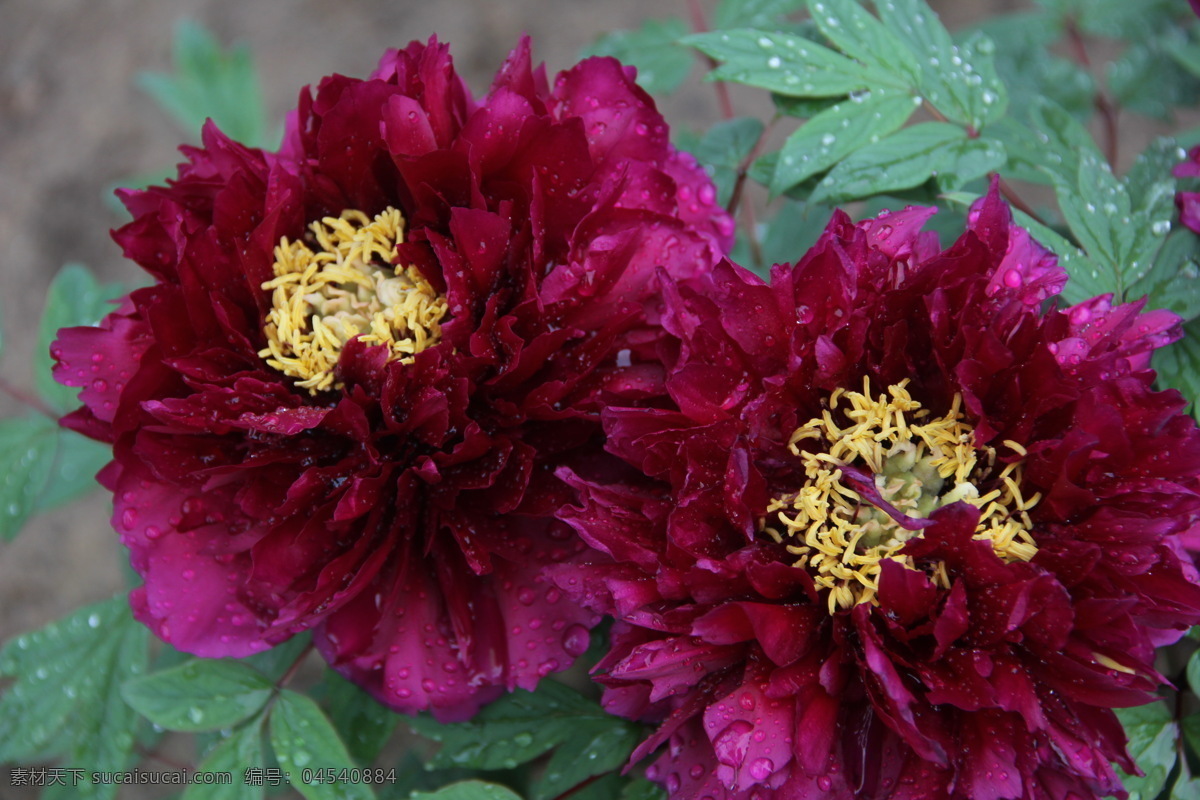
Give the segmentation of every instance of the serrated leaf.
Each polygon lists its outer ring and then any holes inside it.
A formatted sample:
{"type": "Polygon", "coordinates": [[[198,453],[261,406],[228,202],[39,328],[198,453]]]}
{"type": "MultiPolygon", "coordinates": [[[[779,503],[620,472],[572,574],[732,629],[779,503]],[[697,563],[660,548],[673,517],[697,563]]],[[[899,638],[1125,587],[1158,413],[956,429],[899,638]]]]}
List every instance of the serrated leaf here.
{"type": "Polygon", "coordinates": [[[366,766],[372,764],[394,730],[399,720],[399,716],[356,686],[332,671],[325,673],[328,690],[327,699],[331,720],[350,754],[359,765],[366,766]]]}
{"type": "Polygon", "coordinates": [[[576,735],[561,744],[550,759],[542,776],[534,785],[531,794],[531,800],[552,800],[593,776],[618,769],[628,760],[629,756],[641,739],[641,731],[635,726],[627,723],[620,724],[615,721],[606,725],[593,725],[578,731],[576,735]]]}
{"type": "Polygon", "coordinates": [[[918,88],[922,96],[950,120],[980,130],[990,123],[1002,117],[1007,107],[1007,91],[997,76],[993,60],[995,44],[979,32],[956,44],[934,11],[922,0],[889,0],[876,5],[881,22],[907,44],[915,56],[921,71],[918,88]]]}
{"type": "Polygon", "coordinates": [[[194,732],[218,730],[231,727],[255,714],[262,709],[274,688],[270,680],[249,666],[229,659],[194,659],[177,667],[143,676],[124,685],[121,694],[133,708],[156,724],[169,730],[194,732]]]}
{"type": "Polygon", "coordinates": [[[901,37],[868,12],[855,0],[806,0],[813,19],[824,36],[842,52],[863,63],[872,64],[903,77],[906,85],[916,87],[920,84],[922,69],[915,54],[901,37]]]}
{"type": "Polygon", "coordinates": [[[1163,386],[1179,390],[1191,405],[1191,413],[1195,416],[1200,414],[1200,322],[1192,321],[1184,326],[1184,337],[1178,341],[1155,351],[1153,358],[1153,366],[1157,373],[1159,383],[1163,386]]]}
{"type": "Polygon", "coordinates": [[[12,540],[35,509],[44,493],[53,468],[59,430],[54,422],[40,415],[33,414],[25,417],[0,420],[0,496],[0,538],[12,540]]]}
{"type": "Polygon", "coordinates": [[[718,29],[741,28],[750,28],[772,30],[780,22],[782,17],[803,7],[803,0],[721,0],[717,7],[714,19],[714,27],[718,29]]]}
{"type": "Polygon", "coordinates": [[[17,678],[0,701],[0,761],[41,761],[67,754],[67,766],[87,769],[86,782],[75,788],[77,797],[112,798],[117,787],[90,784],[90,771],[118,771],[126,768],[133,748],[137,715],[123,703],[117,689],[122,681],[144,672],[147,646],[146,628],[132,619],[125,596],[83,607],[64,619],[9,641],[0,653],[0,675],[17,678]]]}
{"type": "MultiPolygon", "coordinates": [[[[1056,192],[1061,210],[1073,234],[1093,261],[1102,267],[1094,285],[1087,288],[1091,295],[1114,291],[1119,302],[1124,300],[1126,288],[1146,274],[1153,262],[1153,251],[1161,242],[1161,236],[1155,241],[1149,209],[1140,209],[1135,216],[1132,200],[1125,186],[1114,176],[1106,163],[1094,153],[1084,151],[1080,156],[1076,183],[1072,184],[1055,175],[1056,192]]],[[[1154,208],[1158,207],[1157,202],[1151,201],[1154,208]]]]}
{"type": "Polygon", "coordinates": [[[1148,307],[1169,309],[1187,321],[1200,316],[1200,238],[1189,230],[1183,229],[1169,235],[1155,258],[1153,267],[1143,278],[1135,282],[1128,290],[1128,297],[1135,300],[1143,296],[1148,297],[1148,307]]]}
{"type": "Polygon", "coordinates": [[[761,88],[787,96],[808,97],[836,97],[871,88],[890,86],[903,89],[906,84],[895,76],[880,72],[812,41],[796,36],[749,29],[739,29],[690,35],[682,43],[695,47],[720,62],[721,66],[709,74],[708,79],[731,81],[761,88]]]}
{"type": "Polygon", "coordinates": [[[469,721],[444,725],[424,716],[409,720],[410,726],[419,733],[442,743],[442,747],[429,763],[432,768],[458,766],[486,769],[512,768],[533,759],[577,735],[587,735],[594,728],[611,728],[621,723],[596,704],[561,684],[543,680],[535,693],[518,690],[490,704],[469,721]]]}
{"type": "Polygon", "coordinates": [[[259,79],[249,48],[240,45],[225,52],[211,33],[197,23],[185,20],[179,23],[174,38],[173,73],[143,73],[138,76],[138,85],[189,134],[198,134],[206,118],[212,118],[222,131],[235,140],[251,146],[267,146],[267,123],[259,79]]]}
{"type": "Polygon", "coordinates": [[[828,169],[860,148],[878,141],[900,128],[918,107],[910,95],[892,90],[882,90],[860,93],[837,104],[813,117],[790,136],[781,149],[770,187],[772,194],[780,194],[810,177],[828,169]]]}
{"type": "Polygon", "coordinates": [[[1160,120],[1169,121],[1175,108],[1193,105],[1200,91],[1200,79],[1176,66],[1176,58],[1156,40],[1150,39],[1129,45],[1120,56],[1108,64],[1106,77],[1109,88],[1118,104],[1125,109],[1160,120]]]}
{"type": "Polygon", "coordinates": [[[1188,662],[1186,670],[1186,674],[1188,685],[1194,693],[1200,693],[1200,650],[1194,651],[1188,662]]]}
{"type": "Polygon", "coordinates": [[[183,794],[181,800],[260,800],[264,795],[264,785],[253,786],[246,783],[245,774],[248,769],[262,769],[264,762],[262,742],[262,718],[257,718],[220,740],[197,767],[198,772],[229,773],[233,778],[232,783],[225,785],[191,784],[183,794]]]}
{"type": "Polygon", "coordinates": [[[1050,47],[1062,36],[1063,22],[1042,10],[989,17],[977,27],[995,42],[995,67],[997,74],[1009,92],[1009,113],[1023,122],[1026,110],[1043,98],[1050,100],[1074,115],[1084,117],[1091,114],[1094,108],[1095,82],[1088,71],[1073,61],[1054,55],[1050,47]]]}
{"type": "Polygon", "coordinates": [[[967,133],[960,127],[948,123],[928,122],[912,126],[859,150],[835,166],[816,188],[810,199],[814,203],[833,204],[878,194],[919,186],[941,171],[953,168],[957,156],[955,146],[967,140],[967,133]]]}
{"type": "Polygon", "coordinates": [[[1122,723],[1129,741],[1127,749],[1145,776],[1141,777],[1121,775],[1130,800],[1154,800],[1165,785],[1168,777],[1176,762],[1176,738],[1178,731],[1165,704],[1157,701],[1148,705],[1135,708],[1114,709],[1122,723]]]}
{"type": "Polygon", "coordinates": [[[692,55],[678,42],[689,33],[689,26],[681,19],[672,17],[659,20],[649,19],[639,29],[615,31],[604,35],[583,52],[584,56],[611,56],[637,68],[637,83],[650,94],[668,94],[674,91],[687,79],[693,64],[692,55]]]}
{"type": "Polygon", "coordinates": [[[118,284],[100,284],[88,268],[78,263],[69,263],[59,270],[48,288],[46,302],[39,326],[37,357],[34,364],[37,391],[50,407],[62,414],[78,406],[77,389],[59,384],[53,379],[51,372],[53,361],[50,355],[50,348],[60,329],[65,327],[97,325],[113,308],[110,301],[122,295],[126,289],[118,284]]]}
{"type": "Polygon", "coordinates": [[[270,714],[270,736],[273,750],[282,770],[289,776],[292,786],[309,800],[357,800],[361,798],[374,798],[374,794],[368,784],[320,782],[306,782],[302,779],[304,769],[312,770],[314,775],[320,776],[328,771],[352,770],[355,766],[332,724],[312,699],[287,689],[280,693],[270,714]]]}
{"type": "Polygon", "coordinates": [[[410,800],[522,800],[519,796],[506,787],[497,784],[474,780],[469,780],[455,783],[433,792],[417,792],[412,794],[410,800]]]}

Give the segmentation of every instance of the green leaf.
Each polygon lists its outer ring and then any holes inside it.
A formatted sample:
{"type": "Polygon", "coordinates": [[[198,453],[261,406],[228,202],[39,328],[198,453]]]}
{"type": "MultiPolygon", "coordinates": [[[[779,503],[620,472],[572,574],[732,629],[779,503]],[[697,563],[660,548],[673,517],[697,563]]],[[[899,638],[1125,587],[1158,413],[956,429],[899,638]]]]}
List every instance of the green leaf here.
{"type": "Polygon", "coordinates": [[[53,360],[50,355],[50,348],[61,328],[76,326],[95,326],[113,307],[110,301],[123,295],[126,289],[118,284],[101,284],[85,266],[77,263],[67,263],[55,276],[48,289],[46,303],[39,325],[37,358],[34,365],[36,386],[41,397],[57,412],[65,412],[79,405],[77,398],[78,389],[60,385],[52,377],[53,360]]]}
{"type": "Polygon", "coordinates": [[[709,129],[693,151],[697,159],[707,167],[718,190],[717,202],[723,206],[728,204],[739,166],[754,148],[763,132],[763,124],[759,120],[748,117],[741,117],[716,123],[709,129]]]}
{"type": "Polygon", "coordinates": [[[1200,321],[1194,320],[1184,326],[1184,337],[1178,341],[1154,352],[1153,365],[1162,386],[1179,390],[1191,405],[1191,412],[1194,416],[1200,413],[1200,321]]]}
{"type": "Polygon", "coordinates": [[[543,680],[535,693],[518,690],[492,703],[467,722],[443,725],[427,717],[419,717],[409,721],[410,726],[419,733],[443,744],[442,748],[429,762],[430,767],[462,766],[480,769],[509,769],[533,759],[561,744],[578,737],[595,737],[601,730],[610,730],[628,724],[608,714],[598,705],[559,683],[543,680]]]}
{"type": "Polygon", "coordinates": [[[1124,785],[1129,794],[1129,800],[1154,800],[1165,785],[1168,777],[1176,762],[1175,742],[1178,731],[1165,704],[1157,701],[1148,705],[1135,708],[1114,709],[1123,725],[1128,739],[1128,750],[1145,776],[1141,777],[1122,775],[1124,785]]]}
{"type": "Polygon", "coordinates": [[[360,798],[373,798],[374,794],[369,785],[358,783],[303,781],[303,770],[311,770],[316,778],[343,770],[355,769],[355,765],[333,726],[313,700],[290,690],[283,690],[270,713],[270,736],[275,756],[293,786],[308,800],[356,800],[360,798]]]}
{"type": "Polygon", "coordinates": [[[40,415],[33,414],[25,417],[0,420],[0,486],[0,538],[12,540],[36,508],[44,493],[53,470],[59,430],[54,422],[40,415]]]}
{"type": "Polygon", "coordinates": [[[723,64],[708,75],[708,80],[724,80],[762,88],[787,96],[806,97],[836,97],[871,88],[886,86],[903,89],[906,84],[895,76],[880,72],[816,43],[800,37],[757,30],[739,29],[690,35],[682,42],[695,47],[723,64]]]}
{"type": "Polygon", "coordinates": [[[173,74],[144,72],[138,76],[138,85],[189,134],[198,133],[206,118],[211,118],[225,134],[238,141],[253,146],[267,146],[268,125],[258,76],[249,48],[241,46],[224,51],[214,36],[198,23],[186,20],[179,23],[174,37],[173,74]]]}
{"type": "Polygon", "coordinates": [[[1193,106],[1200,91],[1200,79],[1177,66],[1176,57],[1155,39],[1133,43],[1117,58],[1107,66],[1107,83],[1115,100],[1122,108],[1163,121],[1169,121],[1175,108],[1193,106]]]}
{"type": "Polygon", "coordinates": [[[1022,13],[994,16],[983,21],[977,28],[995,42],[995,66],[998,76],[1009,92],[1009,114],[1023,121],[1027,109],[1045,97],[1077,117],[1087,117],[1094,109],[1095,82],[1088,71],[1073,61],[1054,55],[1050,49],[1063,33],[1063,24],[1042,10],[1022,13]]]}
{"type": "Polygon", "coordinates": [[[665,793],[663,787],[643,778],[639,778],[632,781],[625,787],[620,796],[620,800],[663,800],[665,793]]]}
{"type": "Polygon", "coordinates": [[[561,744],[550,759],[542,776],[534,785],[530,800],[551,800],[565,793],[590,777],[618,769],[624,764],[642,737],[641,731],[634,725],[613,723],[605,725],[596,724],[582,727],[574,736],[561,744]]]}
{"type": "Polygon", "coordinates": [[[1180,316],[1186,321],[1200,316],[1200,238],[1188,229],[1182,229],[1169,235],[1155,258],[1153,267],[1143,278],[1135,282],[1128,291],[1128,297],[1133,300],[1147,295],[1149,308],[1167,308],[1180,316]]]}
{"type": "Polygon", "coordinates": [[[674,91],[688,78],[693,62],[692,55],[678,43],[689,31],[688,25],[681,19],[672,17],[660,20],[649,19],[637,30],[611,32],[601,37],[582,54],[586,56],[611,56],[638,69],[637,83],[650,94],[668,94],[674,91]]]}
{"type": "Polygon", "coordinates": [[[1200,795],[1200,777],[1194,777],[1185,758],[1179,760],[1180,772],[1174,783],[1168,800],[1196,800],[1200,795]]]}
{"type": "Polygon", "coordinates": [[[1194,693],[1200,690],[1200,649],[1192,653],[1187,665],[1186,674],[1188,685],[1194,693]]]}
{"type": "Polygon", "coordinates": [[[861,6],[857,0],[807,0],[808,8],[821,33],[843,53],[865,64],[870,64],[901,77],[907,87],[918,87],[923,73],[916,55],[904,40],[861,6]]]}
{"type": "Polygon", "coordinates": [[[1059,205],[1072,232],[1089,256],[1100,267],[1094,281],[1084,278],[1086,296],[1114,292],[1119,302],[1127,299],[1127,289],[1149,273],[1170,221],[1171,182],[1165,180],[1156,184],[1135,204],[1127,186],[1116,178],[1100,157],[1091,151],[1080,152],[1078,175],[1074,185],[1059,176],[1054,177],[1059,205]]]}
{"type": "Polygon", "coordinates": [[[989,38],[977,32],[957,45],[933,10],[922,0],[890,0],[876,4],[880,22],[908,45],[920,67],[918,90],[924,98],[950,120],[980,130],[990,123],[1002,117],[1007,107],[1007,92],[996,73],[994,62],[995,45],[989,38]]]}
{"type": "Polygon", "coordinates": [[[56,448],[49,477],[42,492],[37,498],[33,511],[39,513],[54,509],[97,489],[96,475],[112,458],[111,446],[89,439],[78,433],[64,428],[57,428],[55,442],[56,448]]]}
{"type": "Polygon", "coordinates": [[[231,773],[234,781],[227,785],[213,785],[193,784],[186,789],[181,800],[258,800],[264,796],[264,787],[248,785],[245,780],[245,774],[248,769],[262,769],[264,764],[262,718],[260,717],[236,730],[230,735],[220,740],[209,752],[197,768],[199,772],[231,773]]]}
{"type": "Polygon", "coordinates": [[[520,796],[502,785],[475,780],[469,780],[455,783],[433,792],[417,792],[411,795],[411,800],[521,800],[520,796]]]}
{"type": "Polygon", "coordinates": [[[306,632],[297,635],[278,645],[268,650],[240,659],[242,663],[247,664],[270,678],[273,682],[282,677],[311,645],[311,633],[306,632]]]}
{"type": "Polygon", "coordinates": [[[327,699],[331,720],[351,755],[359,765],[366,766],[374,762],[380,751],[389,739],[399,720],[397,714],[379,703],[366,693],[333,671],[327,671],[326,678],[328,693],[327,699]]]}
{"type": "Polygon", "coordinates": [[[773,30],[785,15],[796,11],[803,6],[803,0],[721,0],[717,7],[714,19],[714,28],[725,29],[738,27],[773,30]]]}
{"type": "Polygon", "coordinates": [[[1184,718],[1181,725],[1183,736],[1189,747],[1194,755],[1200,756],[1200,713],[1194,713],[1184,718]]]}
{"type": "Polygon", "coordinates": [[[833,204],[878,194],[919,186],[941,171],[952,169],[957,160],[958,146],[967,141],[967,134],[962,128],[948,123],[928,122],[912,126],[857,151],[834,167],[816,188],[810,199],[815,203],[833,204]]]}
{"type": "Polygon", "coordinates": [[[821,173],[861,148],[876,142],[897,130],[906,122],[918,106],[910,95],[892,90],[881,89],[857,94],[814,116],[790,136],[782,147],[770,185],[771,194],[780,194],[812,176],[821,173]]]}
{"type": "MultiPolygon", "coordinates": [[[[43,761],[66,754],[68,767],[84,768],[90,780],[91,771],[120,771],[128,767],[133,746],[137,715],[121,700],[118,685],[145,670],[147,646],[146,628],[132,619],[124,594],[103,602],[85,606],[64,619],[9,641],[0,653],[0,675],[16,678],[0,702],[0,761],[43,761]]],[[[117,786],[93,785],[88,781],[75,788],[77,797],[112,798],[117,786]]]]}
{"type": "Polygon", "coordinates": [[[217,730],[230,727],[252,716],[262,709],[274,688],[269,679],[249,666],[230,659],[194,659],[177,667],[143,676],[122,686],[122,694],[130,705],[157,725],[170,730],[195,732],[217,730]]]}

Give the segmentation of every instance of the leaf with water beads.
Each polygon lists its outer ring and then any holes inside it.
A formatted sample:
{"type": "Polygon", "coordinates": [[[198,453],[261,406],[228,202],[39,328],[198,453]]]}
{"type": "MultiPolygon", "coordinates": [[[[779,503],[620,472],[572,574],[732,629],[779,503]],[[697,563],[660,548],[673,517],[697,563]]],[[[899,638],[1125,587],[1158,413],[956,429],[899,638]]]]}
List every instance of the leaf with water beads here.
{"type": "MultiPolygon", "coordinates": [[[[86,768],[89,778],[91,771],[116,771],[126,769],[133,747],[137,714],[122,701],[118,689],[122,682],[145,671],[147,640],[146,629],[132,618],[124,595],[86,607],[37,631],[14,638],[0,652],[0,675],[17,678],[0,703],[0,761],[41,761],[67,754],[66,765],[86,768]]],[[[94,785],[87,781],[74,789],[79,797],[111,798],[116,792],[116,785],[94,785]]]]}
{"type": "Polygon", "coordinates": [[[852,154],[831,170],[811,194],[811,202],[831,204],[918,187],[934,177],[943,191],[957,190],[969,181],[999,167],[1005,160],[1003,145],[989,139],[971,139],[962,128],[948,123],[928,122],[905,128],[852,154]]]}
{"type": "Polygon", "coordinates": [[[773,30],[781,24],[784,16],[800,9],[804,4],[803,0],[721,0],[717,7],[713,21],[715,29],[742,27],[773,30]]]}
{"type": "Polygon", "coordinates": [[[863,63],[876,65],[883,70],[903,77],[908,86],[917,87],[922,75],[922,68],[916,56],[908,44],[891,29],[863,8],[857,0],[806,0],[813,19],[824,36],[845,54],[863,63]]]}
{"type": "Polygon", "coordinates": [[[519,796],[511,790],[501,785],[477,780],[468,780],[455,783],[433,792],[416,792],[411,795],[410,800],[522,800],[519,796]]]}
{"type": "MultiPolygon", "coordinates": [[[[1182,339],[1156,351],[1153,358],[1153,366],[1157,372],[1158,382],[1161,386],[1179,390],[1191,405],[1191,413],[1200,419],[1200,322],[1194,321],[1184,326],[1184,335],[1182,339]]],[[[1192,690],[1196,691],[1199,684],[1192,684],[1192,690]]]]}
{"type": "Polygon", "coordinates": [[[1116,714],[1123,724],[1128,740],[1127,748],[1145,777],[1121,775],[1130,800],[1154,800],[1166,784],[1167,779],[1176,762],[1176,741],[1178,730],[1171,717],[1170,711],[1163,702],[1157,701],[1142,707],[1115,709],[1116,714]]]}
{"type": "MultiPolygon", "coordinates": [[[[581,750],[588,753],[587,745],[606,731],[613,731],[608,744],[614,748],[619,744],[623,750],[611,754],[612,758],[627,758],[637,739],[617,732],[631,724],[607,714],[600,706],[555,681],[543,680],[535,693],[518,690],[492,703],[467,722],[443,725],[424,716],[411,720],[410,725],[419,733],[442,743],[442,747],[429,763],[429,767],[461,766],[482,769],[509,769],[529,761],[566,742],[581,739],[586,740],[581,750]]],[[[587,759],[577,767],[577,783],[596,773],[589,764],[602,760],[598,757],[594,760],[587,759]]]]}
{"type": "Polygon", "coordinates": [[[770,186],[772,194],[780,194],[812,176],[821,173],[861,148],[874,143],[897,130],[906,122],[916,109],[913,99],[904,93],[893,90],[879,89],[854,95],[812,117],[789,137],[781,149],[770,186]]]}
{"type": "Polygon", "coordinates": [[[1130,287],[1128,294],[1131,298],[1147,297],[1147,307],[1152,308],[1165,308],[1179,315],[1183,320],[1188,321],[1200,316],[1200,239],[1191,230],[1179,229],[1167,236],[1155,259],[1151,269],[1130,287]]]}
{"type": "Polygon", "coordinates": [[[585,725],[574,735],[556,748],[541,777],[534,785],[530,794],[531,800],[550,800],[561,795],[591,777],[618,769],[627,761],[630,754],[642,738],[642,732],[636,727],[611,718],[604,724],[585,725]]]}
{"type": "Polygon", "coordinates": [[[106,314],[113,310],[111,301],[125,293],[126,289],[119,284],[101,284],[85,266],[77,263],[67,263],[55,276],[48,288],[46,302],[39,324],[37,352],[34,367],[37,390],[42,399],[56,411],[62,413],[78,406],[77,395],[78,389],[56,383],[51,373],[53,362],[49,349],[63,327],[93,326],[99,323],[106,314]]]}
{"type": "Polygon", "coordinates": [[[679,42],[688,32],[689,28],[683,20],[672,17],[660,20],[648,20],[639,29],[615,31],[601,37],[583,52],[583,56],[611,56],[637,69],[637,83],[650,94],[668,94],[676,90],[687,78],[693,65],[693,58],[685,48],[679,46],[679,42]]]}
{"type": "Polygon", "coordinates": [[[54,422],[39,415],[30,415],[26,417],[0,420],[0,485],[0,537],[6,540],[13,539],[36,507],[45,490],[52,471],[58,438],[58,429],[54,422]]]}
{"type": "Polygon", "coordinates": [[[684,38],[682,43],[693,46],[722,64],[708,75],[708,80],[724,80],[753,86],[788,96],[805,97],[836,97],[876,87],[906,88],[904,81],[896,76],[870,67],[802,37],[749,29],[738,29],[697,34],[684,38]]]}
{"type": "Polygon", "coordinates": [[[269,731],[273,750],[281,768],[289,778],[292,785],[308,800],[356,800],[376,797],[370,787],[365,783],[323,782],[326,776],[344,770],[355,770],[355,765],[330,721],[312,699],[289,690],[284,690],[279,695],[270,713],[269,731]],[[303,780],[306,769],[314,777],[310,783],[303,780]]]}
{"type": "Polygon", "coordinates": [[[121,689],[125,700],[140,713],[156,724],[169,730],[194,732],[217,730],[230,727],[250,717],[262,709],[272,692],[274,684],[262,674],[250,667],[232,660],[194,659],[176,667],[140,677],[125,684],[121,689]]]}
{"type": "Polygon", "coordinates": [[[993,61],[995,43],[978,32],[957,45],[936,14],[924,0],[880,0],[875,7],[882,23],[905,42],[916,57],[922,71],[916,86],[922,96],[952,121],[980,130],[1003,116],[1007,108],[1007,91],[996,73],[993,61]]]}
{"type": "Polygon", "coordinates": [[[188,787],[180,800],[261,800],[265,787],[246,784],[245,775],[247,770],[264,767],[262,716],[250,721],[221,740],[210,750],[197,768],[198,772],[229,773],[234,778],[230,784],[222,785],[193,784],[188,787]]]}
{"type": "Polygon", "coordinates": [[[333,725],[340,734],[350,754],[360,765],[367,766],[373,762],[393,732],[399,720],[399,715],[381,704],[365,692],[330,669],[326,674],[325,684],[328,689],[326,699],[333,725]]]}
{"type": "Polygon", "coordinates": [[[712,126],[695,145],[692,151],[699,162],[705,166],[717,188],[717,202],[724,207],[730,199],[740,165],[753,150],[763,132],[764,126],[760,120],[748,117],[740,117],[720,122],[712,126]]]}

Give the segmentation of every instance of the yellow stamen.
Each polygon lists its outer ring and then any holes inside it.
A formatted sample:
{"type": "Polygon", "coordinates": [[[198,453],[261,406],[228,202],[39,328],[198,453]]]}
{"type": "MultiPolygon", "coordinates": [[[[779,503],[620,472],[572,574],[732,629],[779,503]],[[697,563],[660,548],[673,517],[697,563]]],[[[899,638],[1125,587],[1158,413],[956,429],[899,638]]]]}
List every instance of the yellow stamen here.
{"type": "Polygon", "coordinates": [[[399,210],[390,207],[372,219],[358,210],[345,210],[340,217],[327,217],[312,223],[304,239],[291,242],[285,236],[275,249],[274,278],[261,286],[272,293],[272,307],[263,326],[267,341],[259,355],[272,367],[297,380],[297,385],[313,393],[343,386],[333,375],[343,347],[352,339],[389,348],[389,360],[412,361],[414,355],[440,342],[441,323],[447,312],[447,303],[414,266],[392,266],[396,248],[404,239],[404,220],[399,210]]]}
{"type": "MultiPolygon", "coordinates": [[[[817,588],[827,590],[830,612],[875,600],[882,561],[892,560],[909,569],[917,569],[912,559],[901,552],[906,541],[921,534],[907,530],[842,482],[844,466],[861,464],[875,474],[875,486],[883,498],[908,517],[927,517],[937,508],[962,500],[982,510],[973,538],[988,541],[998,556],[1007,561],[1033,559],[1038,549],[1028,530],[1033,526],[1027,513],[1041,498],[1040,492],[1026,499],[1021,492],[1022,463],[1027,452],[1018,442],[1002,442],[1022,459],[1004,465],[998,476],[992,473],[997,462],[994,448],[976,446],[973,428],[963,421],[962,398],[956,394],[946,415],[933,419],[907,391],[907,380],[889,387],[888,394],[873,399],[867,377],[861,392],[834,390],[824,411],[792,433],[788,449],[803,460],[806,482],[796,493],[772,499],[767,508],[768,520],[782,524],[782,528],[763,525],[764,534],[798,558],[793,565],[811,570],[817,588]],[[823,439],[828,452],[802,451],[800,444],[823,439]],[[844,427],[833,417],[839,411],[848,424],[844,427]],[[979,483],[990,483],[992,488],[981,495],[979,483]]],[[[948,589],[951,582],[944,563],[922,566],[936,586],[948,589]]]]}

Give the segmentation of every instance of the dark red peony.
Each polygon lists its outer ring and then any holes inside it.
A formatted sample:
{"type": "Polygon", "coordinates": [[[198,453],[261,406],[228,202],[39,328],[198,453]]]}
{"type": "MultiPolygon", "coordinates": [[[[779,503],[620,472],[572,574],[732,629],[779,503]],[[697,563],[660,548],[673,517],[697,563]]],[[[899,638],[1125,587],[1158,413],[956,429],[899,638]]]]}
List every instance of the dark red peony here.
{"type": "Polygon", "coordinates": [[[922,225],[934,210],[912,208],[855,224],[839,211],[816,246],[795,265],[775,267],[771,286],[728,262],[700,280],[664,282],[661,394],[657,400],[603,411],[608,450],[627,462],[626,475],[561,469],[583,499],[563,515],[596,552],[550,569],[556,583],[592,609],[616,616],[612,648],[598,667],[610,712],[661,723],[634,759],[667,745],[650,770],[674,798],[970,800],[1098,798],[1121,788],[1110,761],[1132,771],[1121,726],[1110,709],[1146,703],[1163,680],[1152,667],[1156,645],[1175,640],[1200,620],[1200,587],[1177,537],[1200,517],[1200,437],[1178,393],[1152,390],[1151,352],[1179,335],[1175,316],[1102,297],[1065,309],[1044,306],[1067,280],[1054,258],[1017,227],[994,191],[971,212],[968,231],[945,251],[922,225]]]}
{"type": "Polygon", "coordinates": [[[663,119],[627,69],[610,59],[591,59],[558,76],[552,89],[523,41],[501,69],[487,95],[476,102],[455,73],[446,46],[435,41],[388,53],[368,81],[336,76],[303,93],[279,154],[242,147],[209,125],[170,185],[122,195],[134,218],[114,238],[155,282],[132,293],[99,327],[64,330],[54,348],[59,381],[81,388],[84,405],[63,424],[114,445],[114,459],[99,478],[115,494],[114,522],[145,585],[130,596],[137,617],[179,649],[205,656],[244,656],[310,629],[331,665],[396,709],[461,718],[506,688],[529,687],[584,652],[595,617],[538,576],[543,565],[566,558],[581,546],[551,512],[573,496],[554,471],[599,450],[599,411],[622,387],[619,368],[652,329],[646,310],[661,267],[680,278],[707,272],[729,244],[732,222],[714,203],[714,187],[693,159],[670,148],[663,119]]]}
{"type": "MultiPolygon", "coordinates": [[[[1181,191],[1176,194],[1175,202],[1180,214],[1182,224],[1200,235],[1200,192],[1181,191]]],[[[1174,168],[1173,173],[1175,177],[1184,178],[1200,178],[1200,147],[1196,147],[1188,151],[1185,160],[1174,168]]]]}

